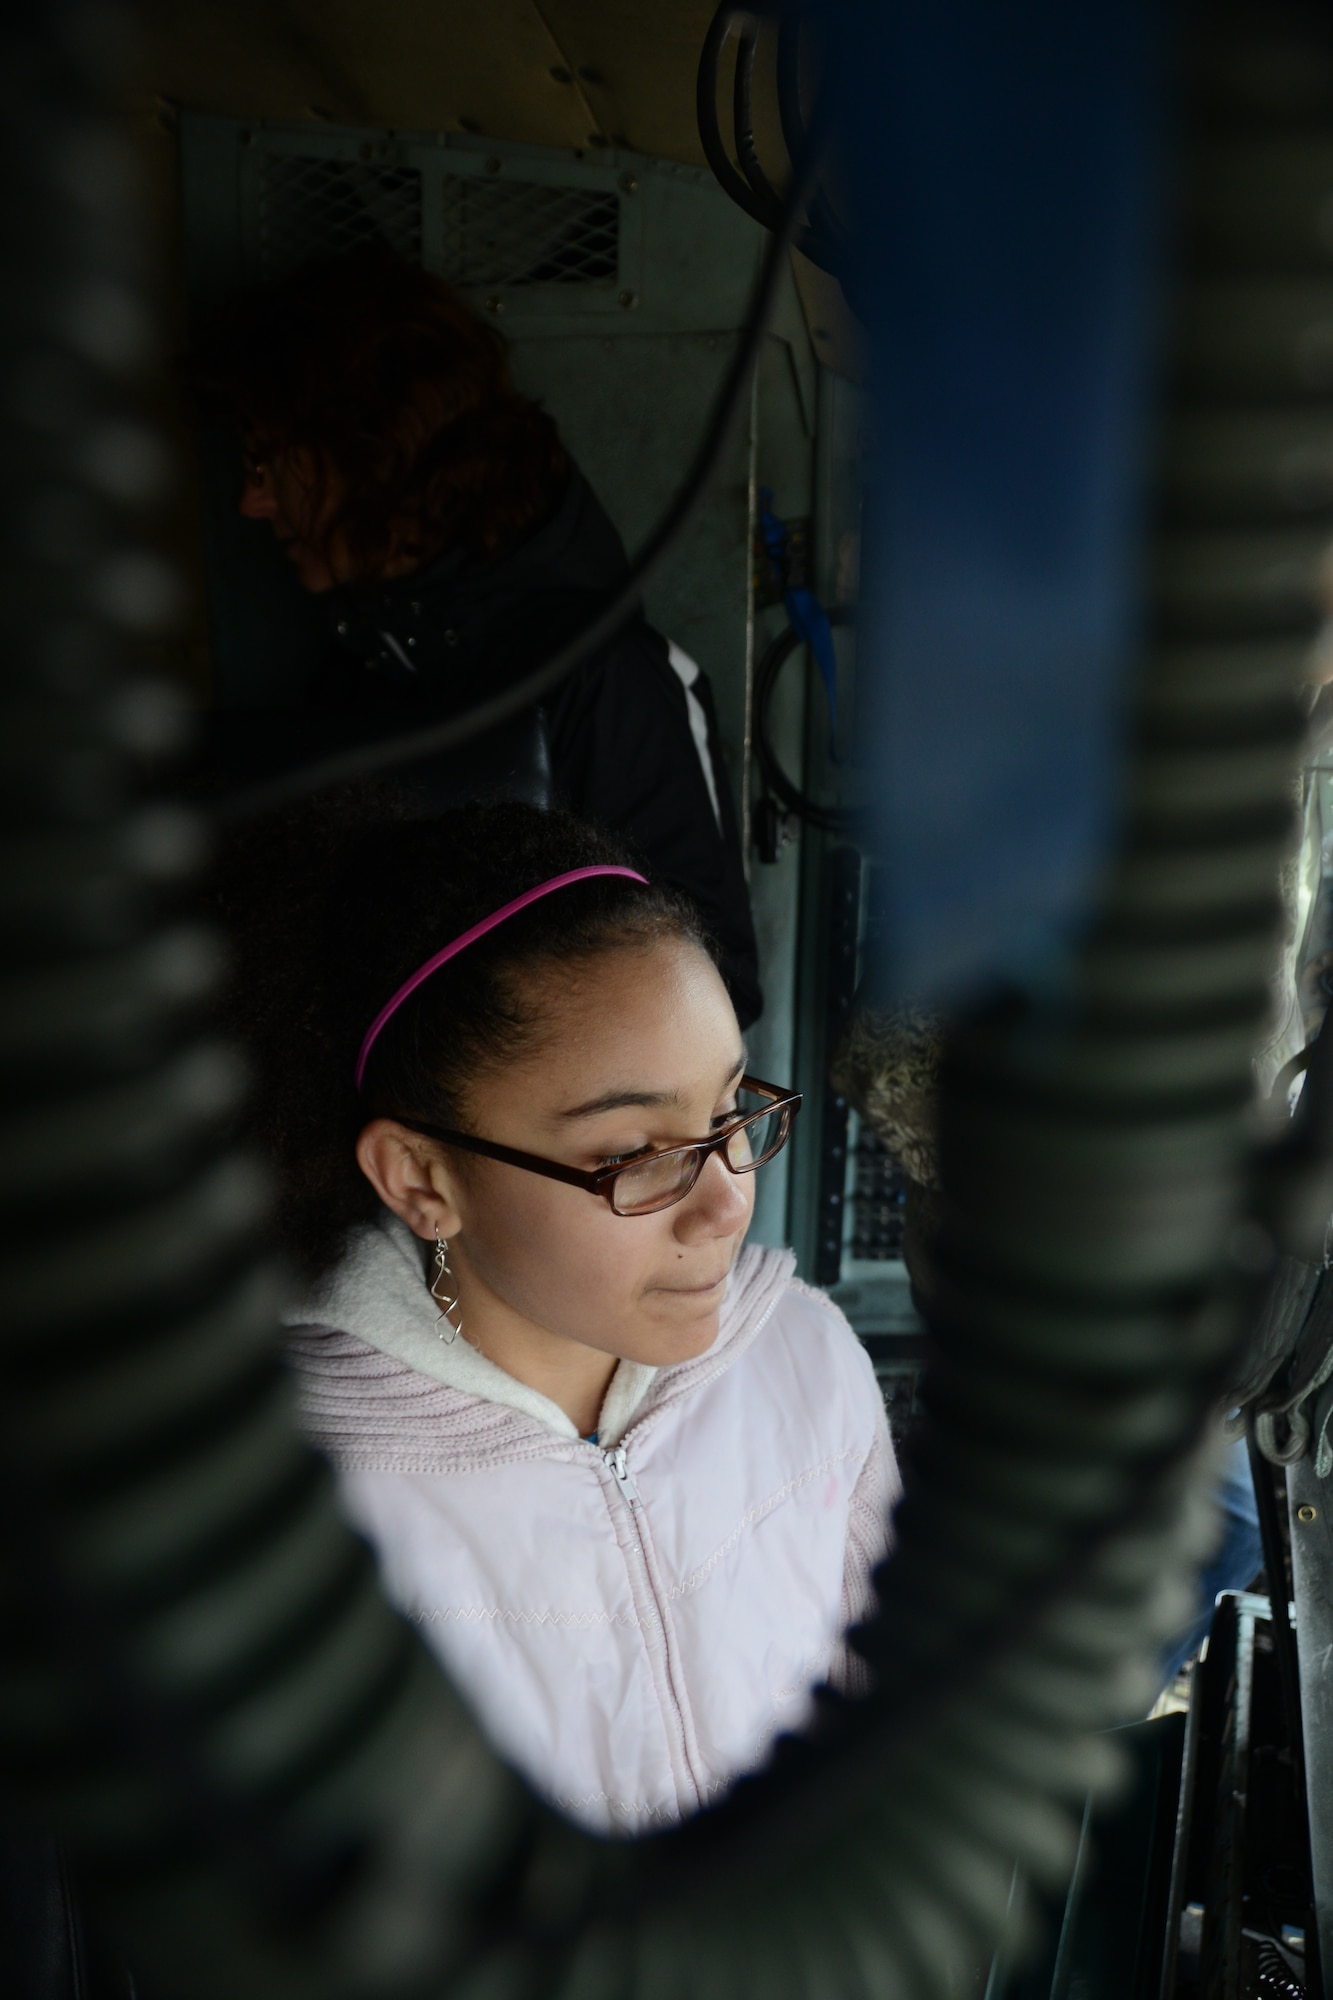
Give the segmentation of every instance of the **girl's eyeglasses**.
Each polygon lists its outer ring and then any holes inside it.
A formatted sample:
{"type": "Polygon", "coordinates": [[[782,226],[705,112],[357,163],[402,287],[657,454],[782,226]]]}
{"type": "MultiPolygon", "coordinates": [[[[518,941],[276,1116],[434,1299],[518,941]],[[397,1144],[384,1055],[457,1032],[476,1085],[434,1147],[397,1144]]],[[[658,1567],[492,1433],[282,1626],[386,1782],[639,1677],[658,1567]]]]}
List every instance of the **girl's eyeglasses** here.
{"type": "Polygon", "coordinates": [[[576,1186],[604,1199],[618,1216],[640,1216],[668,1208],[683,1199],[695,1185],[707,1159],[716,1153],[733,1175],[748,1174],[775,1156],[786,1143],[802,1100],[801,1092],[783,1091],[746,1074],[739,1083],[737,1115],[710,1138],[643,1153],[596,1170],[585,1171],[443,1127],[405,1118],[401,1122],[416,1132],[485,1157],[576,1186]]]}

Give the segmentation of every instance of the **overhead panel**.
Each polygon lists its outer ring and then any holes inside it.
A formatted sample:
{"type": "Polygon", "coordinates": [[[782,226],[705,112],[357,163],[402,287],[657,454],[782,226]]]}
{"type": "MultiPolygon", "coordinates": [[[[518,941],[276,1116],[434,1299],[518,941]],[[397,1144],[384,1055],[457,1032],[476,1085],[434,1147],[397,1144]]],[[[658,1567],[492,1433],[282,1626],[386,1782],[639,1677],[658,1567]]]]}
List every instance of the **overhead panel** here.
{"type": "Polygon", "coordinates": [[[703,162],[694,120],[694,74],[715,0],[679,0],[668,9],[639,0],[425,0],[379,0],[372,6],[352,0],[143,0],[146,36],[142,73],[145,92],[187,110],[406,131],[439,130],[562,148],[616,147],[697,164],[703,162]]]}

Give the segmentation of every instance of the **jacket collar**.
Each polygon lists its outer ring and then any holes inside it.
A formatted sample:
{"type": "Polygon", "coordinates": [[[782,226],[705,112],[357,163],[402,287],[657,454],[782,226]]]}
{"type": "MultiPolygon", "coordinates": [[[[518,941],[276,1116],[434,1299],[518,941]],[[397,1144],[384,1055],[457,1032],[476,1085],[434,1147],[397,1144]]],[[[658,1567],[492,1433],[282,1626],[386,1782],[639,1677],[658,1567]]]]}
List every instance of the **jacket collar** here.
{"type": "Polygon", "coordinates": [[[410,574],[368,586],[345,586],[327,593],[319,604],[343,647],[376,658],[389,645],[400,666],[411,672],[420,669],[420,653],[462,648],[478,626],[531,595],[556,590],[609,593],[618,586],[628,565],[622,541],[583,475],[574,467],[554,512],[523,540],[489,561],[469,558],[462,549],[452,548],[410,574]]]}
{"type": "MultiPolygon", "coordinates": [[[[507,1374],[462,1337],[442,1341],[426,1276],[426,1248],[401,1220],[386,1210],[377,1220],[354,1231],[342,1263],[303,1300],[283,1313],[284,1324],[295,1329],[334,1329],[470,1400],[514,1412],[554,1436],[573,1442],[579,1435],[572,1421],[553,1401],[507,1374]]],[[[598,1443],[614,1447],[637,1421],[698,1388],[734,1362],[754,1338],[791,1280],[795,1261],[791,1252],[745,1245],[736,1260],[723,1301],[717,1337],[705,1354],[661,1370],[622,1359],[614,1374],[599,1418],[598,1443]]],[[[353,1387],[357,1398],[371,1394],[369,1383],[353,1387]]]]}

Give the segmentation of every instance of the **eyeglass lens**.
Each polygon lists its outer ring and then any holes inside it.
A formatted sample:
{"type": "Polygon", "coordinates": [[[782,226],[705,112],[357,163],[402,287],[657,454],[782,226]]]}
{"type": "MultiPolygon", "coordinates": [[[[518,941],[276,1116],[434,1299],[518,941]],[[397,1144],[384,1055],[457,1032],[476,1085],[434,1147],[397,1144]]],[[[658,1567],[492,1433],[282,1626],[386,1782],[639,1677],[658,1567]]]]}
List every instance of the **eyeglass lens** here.
{"type": "MultiPolygon", "coordinates": [[[[627,1167],[616,1178],[612,1192],[613,1206],[622,1214],[646,1213],[684,1197],[698,1177],[701,1163],[697,1152],[659,1154],[627,1167]]],[[[738,1115],[750,1121],[731,1134],[724,1149],[729,1166],[736,1172],[750,1171],[778,1151],[786,1137],[790,1113],[772,1109],[754,1093],[742,1090],[738,1098],[738,1115]]]]}

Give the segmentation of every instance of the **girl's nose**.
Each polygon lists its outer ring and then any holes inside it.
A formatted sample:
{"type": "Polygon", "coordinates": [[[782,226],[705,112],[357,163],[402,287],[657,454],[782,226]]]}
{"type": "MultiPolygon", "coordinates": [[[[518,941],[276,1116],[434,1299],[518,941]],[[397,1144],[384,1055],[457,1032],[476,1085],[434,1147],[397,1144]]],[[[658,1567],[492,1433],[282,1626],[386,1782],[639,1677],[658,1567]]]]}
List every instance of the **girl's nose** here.
{"type": "Polygon", "coordinates": [[[701,1236],[729,1236],[745,1225],[751,1209],[753,1198],[753,1177],[733,1175],[715,1153],[706,1162],[695,1186],[677,1209],[677,1234],[684,1240],[701,1236]]]}

